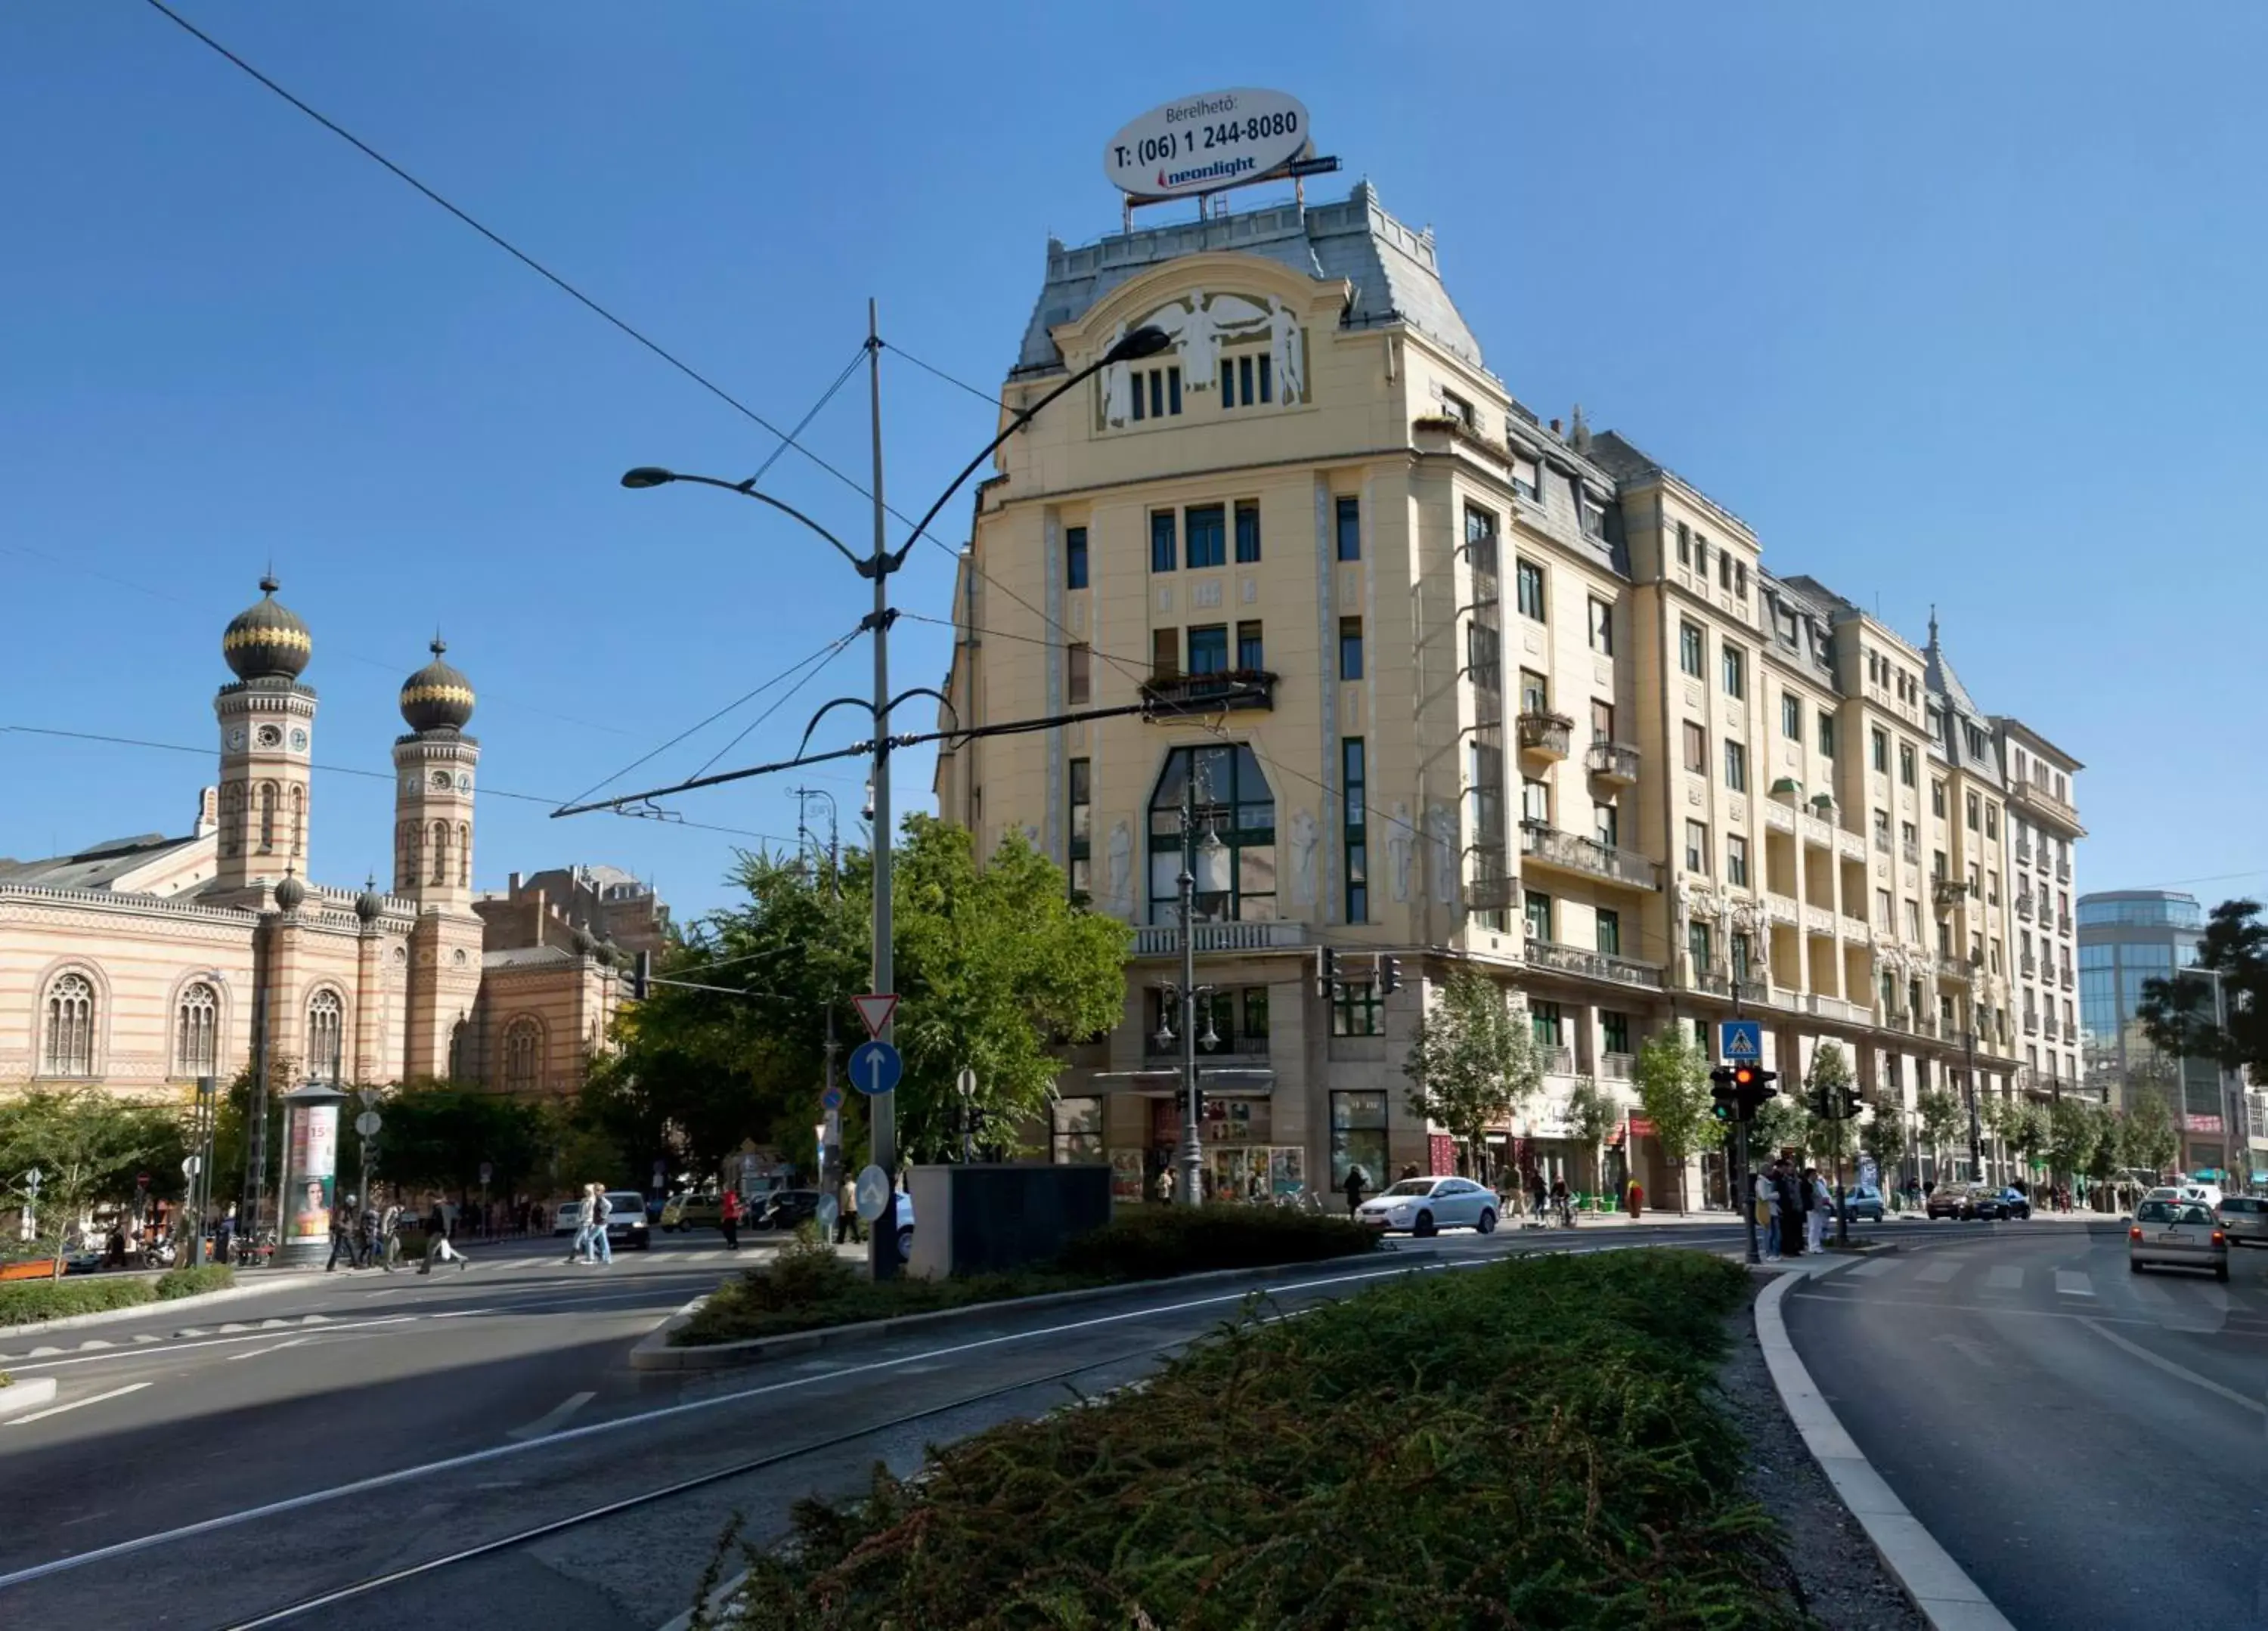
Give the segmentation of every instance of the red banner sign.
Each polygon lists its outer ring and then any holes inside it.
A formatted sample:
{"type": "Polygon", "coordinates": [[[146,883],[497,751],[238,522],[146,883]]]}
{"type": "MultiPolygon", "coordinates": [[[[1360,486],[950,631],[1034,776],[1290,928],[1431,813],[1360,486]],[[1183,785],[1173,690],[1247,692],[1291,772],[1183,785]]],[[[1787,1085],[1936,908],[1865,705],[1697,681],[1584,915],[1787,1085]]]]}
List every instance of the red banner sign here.
{"type": "Polygon", "coordinates": [[[1650,1137],[1654,1135],[1654,1123],[1647,1117],[1633,1116],[1629,1119],[1630,1130],[1633,1137],[1650,1137]]]}

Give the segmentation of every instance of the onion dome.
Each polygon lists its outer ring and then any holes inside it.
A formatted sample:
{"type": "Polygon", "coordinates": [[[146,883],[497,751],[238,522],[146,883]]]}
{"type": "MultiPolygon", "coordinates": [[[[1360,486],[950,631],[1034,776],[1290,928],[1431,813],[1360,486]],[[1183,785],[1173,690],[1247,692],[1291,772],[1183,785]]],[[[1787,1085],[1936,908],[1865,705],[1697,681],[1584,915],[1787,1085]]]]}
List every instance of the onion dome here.
{"type": "Polygon", "coordinates": [[[413,731],[460,730],[471,720],[476,697],[468,676],[444,660],[446,643],[437,636],[430,646],[434,660],[406,680],[399,695],[400,712],[413,731]]]}
{"type": "Polygon", "coordinates": [[[296,876],[295,872],[287,871],[285,878],[277,882],[274,890],[274,897],[278,909],[287,913],[298,910],[303,904],[306,896],[306,885],[296,876]]]}
{"type": "Polygon", "coordinates": [[[223,655],[234,673],[241,680],[272,679],[294,680],[304,671],[312,656],[312,636],[299,616],[273,599],[279,584],[270,575],[261,579],[263,599],[239,614],[227,626],[223,637],[223,655]]]}
{"type": "Polygon", "coordinates": [[[384,908],[384,899],[375,888],[374,876],[367,878],[365,889],[357,897],[354,904],[354,912],[358,920],[364,924],[375,922],[382,915],[384,908]]]}

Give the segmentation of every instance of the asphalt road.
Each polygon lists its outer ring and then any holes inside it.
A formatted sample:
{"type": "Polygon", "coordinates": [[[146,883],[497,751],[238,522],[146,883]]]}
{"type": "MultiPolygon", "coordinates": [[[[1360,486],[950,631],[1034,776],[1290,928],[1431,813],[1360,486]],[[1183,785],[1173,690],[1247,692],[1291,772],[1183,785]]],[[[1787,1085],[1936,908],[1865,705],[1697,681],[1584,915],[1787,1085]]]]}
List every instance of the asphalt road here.
{"type": "Polygon", "coordinates": [[[2268,1627],[2268,1250],[2235,1253],[2228,1285],[2181,1271],[2130,1274],[2123,1228],[2019,1223],[1934,1225],[1895,1232],[1904,1250],[1795,1288],[1783,1304],[1791,1341],[1846,1429],[1909,1509],[2020,1631],[2159,1629],[2170,1622],[2230,1630],[2268,1627]]]}
{"type": "MultiPolygon", "coordinates": [[[[320,1624],[328,1630],[468,1621],[500,1631],[649,1631],[682,1612],[729,1517],[744,1514],[751,1540],[777,1538],[796,1498],[856,1493],[880,1460],[903,1473],[918,1465],[924,1447],[1133,1380],[1169,1351],[1231,1319],[1255,1288],[1149,1286],[1099,1302],[1019,1311],[724,1373],[632,1373],[623,1356],[662,1317],[733,1269],[711,1238],[659,1238],[651,1257],[618,1256],[614,1271],[560,1265],[547,1243],[478,1253],[468,1273],[322,1279],[210,1310],[54,1335],[57,1353],[4,1362],[12,1372],[59,1378],[58,1414],[0,1427],[9,1522],[0,1525],[0,1624],[75,1627],[320,1624]],[[429,1568],[436,1560],[687,1480],[745,1466],[725,1481],[477,1558],[429,1568]],[[391,1583],[284,1620],[263,1616],[393,1573],[391,1583]]],[[[1594,1251],[1667,1241],[1733,1252],[1734,1228],[1684,1226],[1445,1236],[1439,1244],[1450,1262],[1522,1250],[1594,1251]]],[[[1264,1287],[1280,1310],[1360,1290],[1390,1270],[1361,1261],[1287,1272],[1264,1287]]],[[[25,1339],[0,1339],[0,1353],[21,1354],[25,1339]]]]}

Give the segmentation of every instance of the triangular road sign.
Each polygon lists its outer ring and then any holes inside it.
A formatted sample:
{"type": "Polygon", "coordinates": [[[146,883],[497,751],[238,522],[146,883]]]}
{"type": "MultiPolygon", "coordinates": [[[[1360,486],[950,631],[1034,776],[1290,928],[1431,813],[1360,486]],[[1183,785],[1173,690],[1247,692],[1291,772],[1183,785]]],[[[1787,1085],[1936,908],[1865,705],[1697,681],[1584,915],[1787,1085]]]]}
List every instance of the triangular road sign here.
{"type": "Polygon", "coordinates": [[[851,1000],[871,1038],[879,1040],[883,1029],[889,1022],[899,1000],[895,993],[885,994],[865,994],[853,996],[851,1000]]]}

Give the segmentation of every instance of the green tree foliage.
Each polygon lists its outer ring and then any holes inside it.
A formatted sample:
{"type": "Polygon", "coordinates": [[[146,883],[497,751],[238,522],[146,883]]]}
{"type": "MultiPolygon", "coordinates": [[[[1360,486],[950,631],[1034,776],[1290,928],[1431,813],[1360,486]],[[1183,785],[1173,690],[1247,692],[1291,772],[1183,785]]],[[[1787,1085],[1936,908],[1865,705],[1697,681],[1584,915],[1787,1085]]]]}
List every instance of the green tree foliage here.
{"type": "Polygon", "coordinates": [[[2146,1036],[2164,1053],[2174,1057],[2210,1058],[2228,1068],[2243,1068],[2254,1083],[2268,1082],[2268,924],[2262,923],[2260,902],[2239,898],[2215,906],[2197,948],[2196,963],[2220,973],[2226,1027],[2216,1024],[2213,981],[2192,976],[2146,980],[2137,1013],[2146,1036]]]}
{"type": "Polygon", "coordinates": [[[1713,1116],[1707,1062],[1698,1043],[1683,1027],[1674,1026],[1647,1038],[1633,1065],[1633,1076],[1644,1113],[1664,1154],[1677,1173],[1679,1212],[1686,1209],[1685,1164],[1697,1151],[1716,1147],[1723,1139],[1723,1127],[1713,1116]]]}
{"type": "Polygon", "coordinates": [[[1445,1128],[1462,1147],[1470,1172],[1477,1158],[1485,1128],[1508,1121],[1517,1106],[1541,1088],[1541,1064],[1526,1018],[1509,1009],[1503,987],[1476,970],[1461,967],[1451,974],[1439,998],[1419,1019],[1403,1070],[1410,1084],[1407,1101],[1411,1114],[1445,1128]]]}
{"type": "Polygon", "coordinates": [[[0,1170],[15,1184],[27,1169],[36,1167],[42,1174],[36,1212],[39,1241],[60,1279],[69,1236],[99,1204],[129,1201],[136,1194],[136,1176],[148,1173],[153,1196],[178,1194],[187,1146],[183,1122],[177,1109],[123,1100],[98,1087],[33,1091],[0,1106],[0,1170]]]}
{"type": "Polygon", "coordinates": [[[1979,1118],[1984,1128],[2000,1139],[2009,1150],[2028,1159],[2038,1153],[2047,1142],[2049,1132],[2045,1113],[2025,1097],[1985,1096],[1979,1106],[1979,1118]]]}
{"type": "Polygon", "coordinates": [[[2108,1118],[2098,1107],[2075,1096],[2058,1099],[2050,1106],[2046,1115],[2044,1146],[2052,1172],[2061,1175],[2073,1175],[2090,1171],[2106,1135],[2108,1118]]]}
{"type": "Polygon", "coordinates": [[[2131,1163],[2126,1119],[2106,1106],[2090,1107],[2090,1114],[2095,1122],[2097,1137],[2086,1165],[2087,1175],[2099,1182],[2113,1182],[2131,1163]]]}
{"type": "Polygon", "coordinates": [[[1623,1118],[1624,1112],[1612,1095],[1600,1089],[1594,1078],[1587,1073],[1577,1078],[1568,1100],[1567,1122],[1575,1138],[1584,1148],[1589,1161],[1593,1184],[1596,1186],[1602,1179],[1604,1170],[1600,1146],[1623,1118]]]}
{"type": "Polygon", "coordinates": [[[2128,1165],[2162,1174],[2171,1169],[2178,1153],[2179,1140],[2167,1100],[2154,1089],[2130,1084],[2121,1145],[2128,1165]]]}
{"type": "Polygon", "coordinates": [[[1798,1158],[1811,1149],[1820,1124],[1799,1098],[1786,1090],[1792,1084],[1782,1084],[1782,1092],[1761,1105],[1749,1124],[1749,1150],[1752,1162],[1769,1159],[1791,1150],[1798,1158]]]}
{"type": "Polygon", "coordinates": [[[1965,1132],[1968,1114],[1962,1100],[1951,1092],[1942,1089],[1931,1089],[1917,1095],[1916,1112],[1922,1140],[1941,1161],[1948,1145],[1955,1142],[1965,1132]]]}
{"type": "MultiPolygon", "coordinates": [[[[1824,1090],[1824,1102],[1834,1107],[1843,1103],[1843,1094],[1853,1079],[1848,1059],[1838,1042],[1831,1039],[1822,1040],[1815,1049],[1807,1084],[1812,1091],[1824,1090]]],[[[1813,1116],[1808,1139],[1808,1148],[1827,1157],[1837,1175],[1857,1136],[1858,1124],[1854,1120],[1813,1116]]]]}
{"type": "MultiPolygon", "coordinates": [[[[376,1106],[382,1124],[372,1148],[372,1184],[409,1193],[438,1191],[467,1201],[481,1192],[480,1168],[484,1162],[492,1169],[487,1192],[492,1200],[551,1187],[550,1158],[557,1132],[553,1113],[534,1101],[444,1081],[426,1081],[406,1085],[383,1096],[376,1106]]],[[[341,1141],[338,1188],[347,1194],[360,1180],[359,1144],[349,1129],[341,1141]]],[[[571,1174],[571,1181],[594,1178],[618,1183],[626,1174],[616,1172],[571,1174]]],[[[362,1106],[353,1098],[340,1108],[342,1122],[350,1122],[362,1106]]]]}

